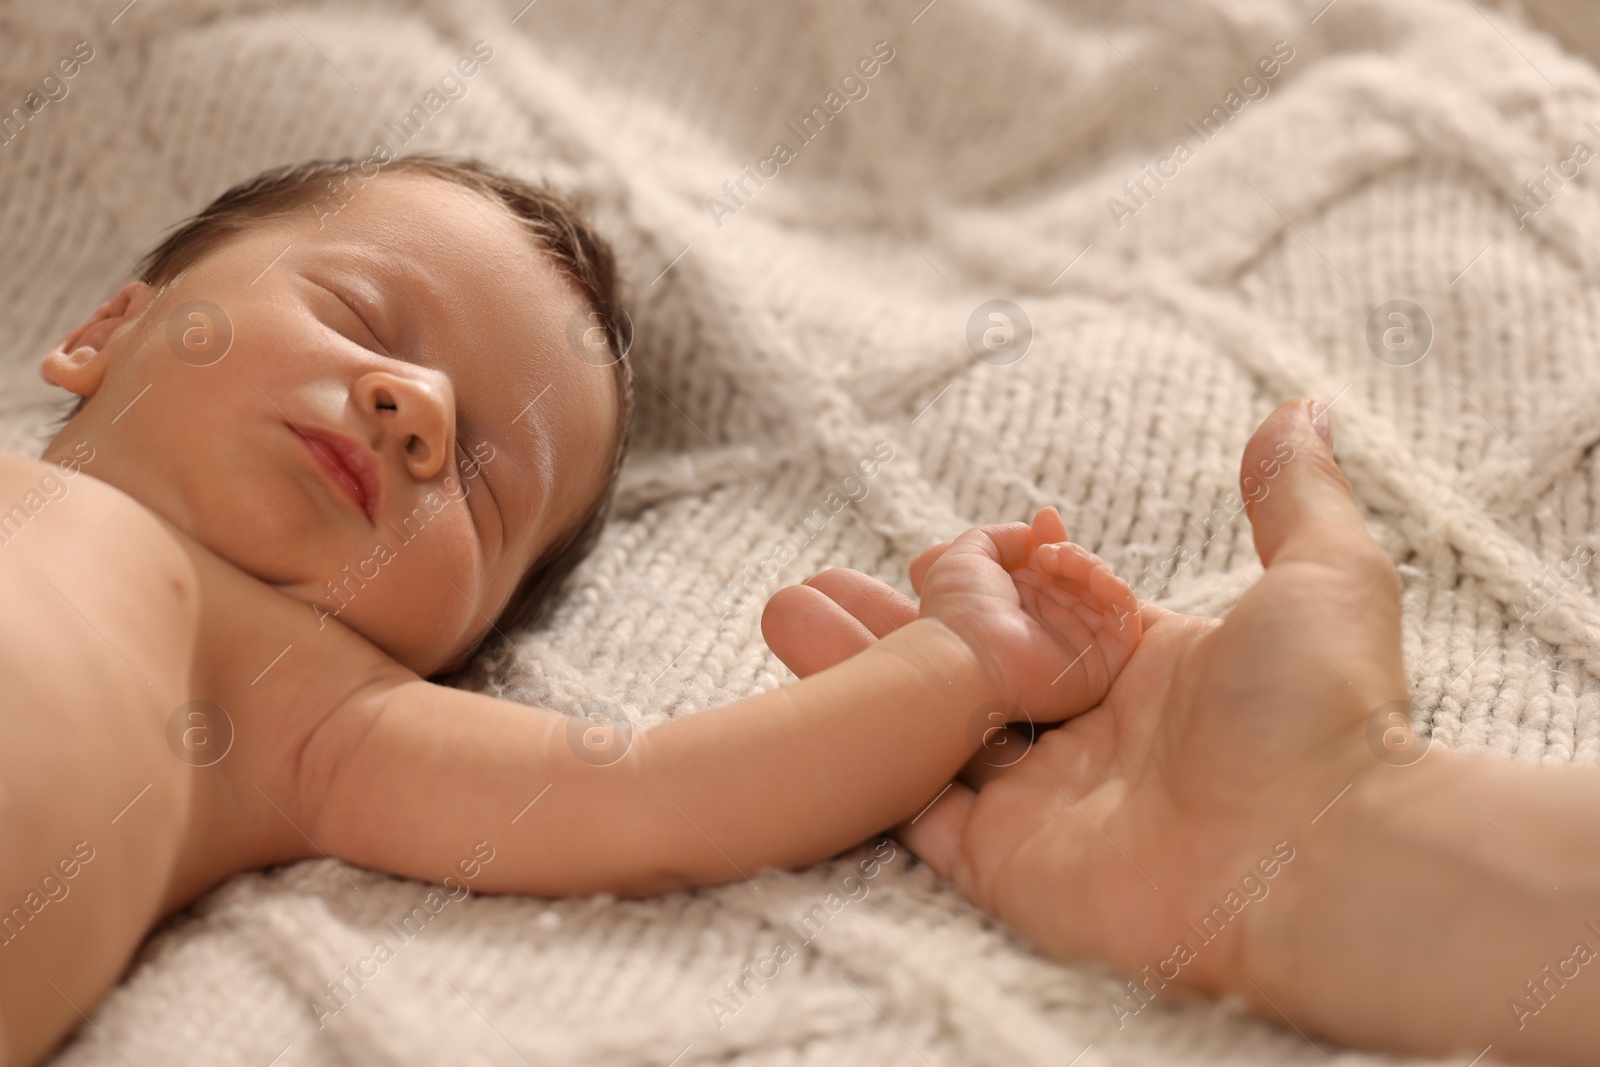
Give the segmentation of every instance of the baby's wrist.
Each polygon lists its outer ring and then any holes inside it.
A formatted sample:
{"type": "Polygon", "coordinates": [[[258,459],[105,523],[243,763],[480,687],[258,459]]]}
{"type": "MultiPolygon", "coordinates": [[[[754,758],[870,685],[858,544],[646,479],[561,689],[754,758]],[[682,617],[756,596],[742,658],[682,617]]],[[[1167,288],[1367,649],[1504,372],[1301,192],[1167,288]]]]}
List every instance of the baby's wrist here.
{"type": "Polygon", "coordinates": [[[926,676],[934,690],[949,698],[958,698],[971,710],[1004,697],[1003,689],[979,651],[950,626],[937,618],[924,616],[898,629],[881,640],[876,647],[892,652],[926,676]]]}

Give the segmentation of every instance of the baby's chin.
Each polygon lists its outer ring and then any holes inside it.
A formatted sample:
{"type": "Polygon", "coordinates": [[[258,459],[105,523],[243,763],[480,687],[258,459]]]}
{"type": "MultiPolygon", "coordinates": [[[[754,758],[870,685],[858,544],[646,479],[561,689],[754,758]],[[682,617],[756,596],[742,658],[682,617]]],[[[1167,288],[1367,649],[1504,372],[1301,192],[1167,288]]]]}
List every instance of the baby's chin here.
{"type": "Polygon", "coordinates": [[[148,488],[153,499],[141,501],[228,564],[281,594],[303,603],[320,631],[334,625],[354,633],[406,667],[426,677],[455,662],[476,645],[480,632],[488,632],[487,609],[466,599],[481,582],[483,562],[469,538],[442,516],[415,530],[381,520],[376,528],[355,529],[333,521],[299,486],[274,472],[246,468],[222,487],[209,478],[199,491],[179,477],[148,488]]]}

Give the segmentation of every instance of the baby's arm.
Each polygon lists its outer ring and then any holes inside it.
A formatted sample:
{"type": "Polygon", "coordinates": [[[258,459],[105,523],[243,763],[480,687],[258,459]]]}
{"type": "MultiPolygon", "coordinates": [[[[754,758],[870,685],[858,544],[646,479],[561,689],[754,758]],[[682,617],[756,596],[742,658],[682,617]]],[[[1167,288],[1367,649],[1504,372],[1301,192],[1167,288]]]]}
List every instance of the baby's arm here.
{"type": "Polygon", "coordinates": [[[584,760],[582,740],[568,741],[573,727],[603,730],[581,719],[397,676],[363,702],[364,735],[334,772],[315,837],[319,848],[357,863],[426,880],[438,880],[486,840],[496,856],[471,883],[474,889],[554,895],[606,891],[635,896],[738,879],[765,866],[789,867],[814,862],[916,813],[969,758],[966,721],[988,697],[974,655],[938,621],[921,619],[845,663],[799,683],[634,733],[619,759],[607,765],[584,760]]]}
{"type": "Polygon", "coordinates": [[[995,700],[1013,709],[1024,696],[1039,719],[1051,679],[1092,651],[1114,671],[1127,656],[1119,647],[1087,649],[1080,640],[1099,641],[1124,604],[1106,604],[1103,571],[1090,592],[1087,571],[1065,578],[1040,561],[1034,529],[1014,524],[971,531],[937,562],[924,588],[944,587],[944,601],[924,603],[924,615],[851,659],[793,685],[637,732],[614,763],[590,760],[569,716],[430,684],[399,669],[377,681],[329,723],[308,752],[309,809],[322,812],[312,836],[321,850],[367,866],[432,881],[471,868],[473,889],[553,895],[606,891],[634,896],[739,879],[767,866],[790,867],[815,862],[917,813],[963,765],[978,745],[995,700]],[[1104,615],[1100,626],[1057,617],[1061,601],[1078,597],[1104,615]],[[492,862],[473,863],[478,841],[494,849],[492,862]]]}

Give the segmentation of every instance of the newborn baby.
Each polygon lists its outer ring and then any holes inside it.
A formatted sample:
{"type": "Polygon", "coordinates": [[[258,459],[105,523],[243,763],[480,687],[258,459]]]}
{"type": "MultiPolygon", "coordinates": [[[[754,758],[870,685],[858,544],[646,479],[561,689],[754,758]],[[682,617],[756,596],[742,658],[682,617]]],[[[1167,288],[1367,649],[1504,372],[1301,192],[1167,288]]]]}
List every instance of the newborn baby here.
{"type": "Polygon", "coordinates": [[[0,998],[10,1065],[33,1063],[92,1010],[153,925],[238,871],[326,856],[411,878],[464,880],[480,892],[650,894],[819,861],[919,812],[1003,721],[1064,719],[1097,704],[1141,636],[1131,591],[1068,536],[1054,508],[1023,522],[977,528],[917,561],[922,616],[851,658],[792,685],[638,733],[432,683],[465,664],[484,639],[534,615],[598,535],[628,431],[629,382],[610,252],[565,200],[475,163],[411,157],[356,185],[347,164],[310,164],[267,173],[228,192],[151,253],[133,281],[43,358],[43,377],[82,398],[40,460],[0,453],[0,674],[8,697],[0,723],[0,998]]]}

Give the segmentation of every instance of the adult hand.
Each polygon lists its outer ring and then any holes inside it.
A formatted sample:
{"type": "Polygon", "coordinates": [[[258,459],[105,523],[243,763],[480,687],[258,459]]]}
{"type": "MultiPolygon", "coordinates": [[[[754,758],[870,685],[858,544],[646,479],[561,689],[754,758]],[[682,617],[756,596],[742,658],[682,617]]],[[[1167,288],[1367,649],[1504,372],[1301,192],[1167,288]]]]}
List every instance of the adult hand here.
{"type": "MultiPolygon", "coordinates": [[[[1110,1005],[1122,1025],[1170,985],[1233,995],[1267,1018],[1353,1044],[1411,1052],[1591,1064],[1600,1041],[1600,980],[1588,974],[1600,953],[1600,767],[1536,766],[1442,749],[1390,749],[1410,738],[1400,646],[1399,582],[1387,558],[1370,537],[1305,401],[1294,401],[1270,415],[1245,450],[1244,486],[1264,575],[1222,620],[1187,618],[1146,606],[1143,640],[1099,706],[1042,737],[1025,755],[980,753],[958,782],[898,832],[910,847],[977,902],[1056,955],[1105,958],[1133,976],[1126,996],[1110,1005]]],[[[835,570],[775,597],[763,622],[770,645],[799,673],[822,669],[916,616],[916,604],[861,574],[835,570]]],[[[936,546],[911,565],[914,588],[944,547],[936,546]]]]}
{"type": "MultiPolygon", "coordinates": [[[[1171,980],[1207,991],[1235,990],[1254,965],[1252,895],[1291,863],[1311,818],[1378,763],[1364,738],[1374,709],[1409,694],[1400,651],[1399,585],[1391,562],[1369,534],[1327,444],[1314,425],[1310,400],[1285,403],[1264,422],[1245,450],[1249,516],[1266,573],[1222,620],[1185,617],[1146,605],[1143,639],[1099,706],[1040,737],[1022,759],[978,756],[960,781],[899,833],[910,848],[979,904],[1058,957],[1095,956],[1137,975],[1147,966],[1171,980]],[[1217,934],[1201,942],[1196,928],[1217,934]]],[[[916,615],[915,605],[882,584],[852,572],[833,571],[774,596],[762,623],[769,645],[799,675],[823,669],[916,615]]],[[[937,546],[913,562],[912,579],[916,588],[945,546],[937,546]]]]}

